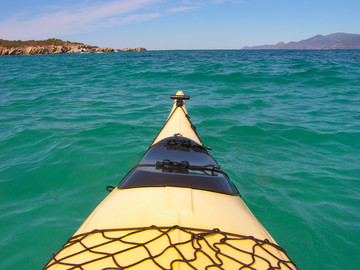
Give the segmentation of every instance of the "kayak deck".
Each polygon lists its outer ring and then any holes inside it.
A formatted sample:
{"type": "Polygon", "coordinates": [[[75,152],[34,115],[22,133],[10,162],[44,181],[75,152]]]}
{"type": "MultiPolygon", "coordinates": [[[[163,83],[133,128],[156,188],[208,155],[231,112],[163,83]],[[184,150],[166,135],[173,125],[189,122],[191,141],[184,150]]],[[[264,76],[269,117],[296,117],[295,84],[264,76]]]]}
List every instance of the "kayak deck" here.
{"type": "Polygon", "coordinates": [[[295,265],[251,212],[241,198],[239,193],[227,174],[223,171],[204,146],[190,120],[184,103],[188,97],[179,92],[166,123],[140,161],[96,208],[64,246],[48,263],[44,269],[173,269],[181,270],[186,269],[297,269],[295,265]]]}
{"type": "Polygon", "coordinates": [[[146,153],[137,166],[135,166],[121,182],[118,187],[119,189],[145,187],[161,187],[170,186],[183,187],[204,190],[233,195],[238,193],[235,186],[230,182],[226,173],[222,171],[216,161],[211,156],[206,149],[193,141],[182,137],[171,137],[162,140],[151,147],[146,153]]]}
{"type": "Polygon", "coordinates": [[[60,252],[49,263],[47,269],[174,269],[178,270],[191,269],[296,269],[295,265],[287,258],[285,251],[270,242],[247,236],[225,233],[217,229],[205,230],[175,226],[171,227],[162,227],[153,226],[140,228],[97,230],[90,233],[77,235],[71,238],[60,252]]]}
{"type": "Polygon", "coordinates": [[[75,234],[75,235],[84,233],[99,229],[126,228],[137,227],[145,227],[153,225],[160,226],[167,226],[171,227],[175,225],[186,227],[206,229],[210,230],[217,228],[222,231],[252,236],[261,239],[267,239],[275,243],[271,237],[250,211],[245,204],[238,196],[228,195],[188,188],[170,187],[147,187],[143,188],[114,189],[105,199],[93,212],[75,234]]]}

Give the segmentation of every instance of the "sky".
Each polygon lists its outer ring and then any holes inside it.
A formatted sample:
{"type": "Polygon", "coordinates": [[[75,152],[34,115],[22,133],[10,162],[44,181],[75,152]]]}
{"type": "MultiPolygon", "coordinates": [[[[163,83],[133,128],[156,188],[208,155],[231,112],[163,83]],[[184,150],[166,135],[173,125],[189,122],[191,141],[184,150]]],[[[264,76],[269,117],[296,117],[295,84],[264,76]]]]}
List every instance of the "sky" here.
{"type": "Polygon", "coordinates": [[[54,38],[104,47],[119,48],[127,48],[144,47],[149,50],[200,49],[240,49],[245,46],[251,46],[269,44],[275,44],[279,42],[299,41],[319,34],[324,35],[340,32],[360,34],[360,0],[198,0],[193,1],[179,0],[68,0],[18,0],[14,1],[0,0],[0,39],[17,40],[39,40],[54,38]]]}

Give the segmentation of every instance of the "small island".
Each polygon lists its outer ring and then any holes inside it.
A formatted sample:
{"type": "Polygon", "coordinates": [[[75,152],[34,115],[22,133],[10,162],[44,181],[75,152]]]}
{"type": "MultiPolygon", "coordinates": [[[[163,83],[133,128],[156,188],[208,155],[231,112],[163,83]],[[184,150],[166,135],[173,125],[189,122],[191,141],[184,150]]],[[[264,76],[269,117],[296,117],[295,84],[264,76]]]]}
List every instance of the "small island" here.
{"type": "Polygon", "coordinates": [[[0,39],[0,56],[13,55],[36,55],[57,54],[80,53],[101,53],[124,52],[142,52],[147,50],[141,47],[137,48],[127,48],[121,49],[105,48],[101,48],[97,46],[86,45],[82,43],[66,41],[59,39],[51,38],[53,39],[41,40],[33,40],[23,41],[19,40],[13,41],[0,39]]]}

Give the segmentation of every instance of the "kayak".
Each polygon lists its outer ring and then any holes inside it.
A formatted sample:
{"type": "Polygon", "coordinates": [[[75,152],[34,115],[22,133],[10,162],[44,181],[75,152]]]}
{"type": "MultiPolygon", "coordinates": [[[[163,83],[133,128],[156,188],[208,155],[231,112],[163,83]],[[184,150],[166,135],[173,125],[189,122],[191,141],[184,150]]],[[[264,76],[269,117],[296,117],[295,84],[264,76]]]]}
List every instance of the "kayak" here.
{"type": "Polygon", "coordinates": [[[178,270],[189,269],[297,269],[296,265],[289,258],[285,250],[280,247],[247,207],[235,185],[230,181],[229,177],[209,153],[209,148],[205,147],[189,117],[185,103],[190,98],[179,91],[171,99],[175,100],[172,109],[164,125],[140,161],[120,182],[116,187],[106,187],[111,192],[95,209],[75,233],[49,261],[43,269],[55,270],[68,269],[172,269],[178,270]]]}

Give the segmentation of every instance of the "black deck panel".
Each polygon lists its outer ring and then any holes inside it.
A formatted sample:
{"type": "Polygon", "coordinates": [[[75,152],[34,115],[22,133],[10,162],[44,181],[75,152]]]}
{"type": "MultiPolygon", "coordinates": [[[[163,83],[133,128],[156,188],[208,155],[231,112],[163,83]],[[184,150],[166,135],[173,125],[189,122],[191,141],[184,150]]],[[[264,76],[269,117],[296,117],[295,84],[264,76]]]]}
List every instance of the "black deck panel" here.
{"type": "Polygon", "coordinates": [[[185,187],[215,192],[232,195],[236,194],[237,192],[234,188],[224,176],[220,174],[216,176],[210,176],[203,174],[185,174],[169,173],[165,173],[158,171],[154,168],[140,168],[135,169],[128,174],[119,185],[118,188],[122,189],[144,187],[163,187],[167,186],[178,187],[185,187]]]}
{"type": "Polygon", "coordinates": [[[165,139],[150,147],[141,160],[138,165],[131,170],[118,185],[119,189],[135,188],[140,187],[163,187],[167,186],[180,187],[184,187],[234,195],[239,193],[234,186],[229,180],[225,173],[217,172],[211,174],[211,168],[218,165],[217,163],[208,152],[206,148],[187,138],[181,137],[171,137],[165,139]],[[168,165],[171,160],[171,165],[166,166],[160,165],[166,160],[168,165]],[[204,170],[194,167],[200,167],[205,165],[208,170],[204,170]],[[184,161],[188,164],[185,167],[180,165],[184,161]],[[174,162],[178,162],[180,166],[173,166],[174,162]]]}
{"type": "Polygon", "coordinates": [[[150,148],[145,154],[139,163],[140,164],[154,164],[158,161],[166,160],[166,159],[179,162],[184,161],[188,161],[192,165],[196,166],[203,165],[217,165],[217,163],[207,151],[206,149],[195,142],[189,139],[181,137],[171,137],[163,140],[159,142],[150,148]],[[167,143],[171,140],[178,141],[178,144],[171,144],[167,143]],[[188,145],[190,141],[191,147],[183,146],[188,145]],[[181,145],[181,142],[184,142],[184,145],[181,145]]]}

